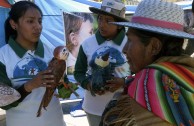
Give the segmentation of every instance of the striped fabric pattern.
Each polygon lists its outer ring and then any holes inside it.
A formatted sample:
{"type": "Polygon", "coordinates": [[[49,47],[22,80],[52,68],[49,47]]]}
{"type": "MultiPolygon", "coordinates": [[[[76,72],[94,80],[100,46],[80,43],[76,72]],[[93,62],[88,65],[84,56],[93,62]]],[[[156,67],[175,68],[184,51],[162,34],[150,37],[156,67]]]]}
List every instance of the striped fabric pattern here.
{"type": "Polygon", "coordinates": [[[178,82],[176,83],[178,83],[186,89],[193,93],[194,93],[194,73],[190,72],[189,70],[184,68],[183,66],[179,65],[174,65],[174,63],[168,62],[161,62],[159,63],[150,65],[149,67],[150,67],[161,70],[163,72],[164,72],[170,76],[178,82]]]}
{"type": "Polygon", "coordinates": [[[128,94],[133,98],[143,107],[152,112],[157,116],[173,124],[183,126],[193,126],[194,124],[194,74],[182,66],[173,64],[174,63],[166,62],[163,62],[159,63],[150,65],[147,69],[144,69],[138,73],[136,75],[134,80],[130,85],[128,89],[128,94]]]}

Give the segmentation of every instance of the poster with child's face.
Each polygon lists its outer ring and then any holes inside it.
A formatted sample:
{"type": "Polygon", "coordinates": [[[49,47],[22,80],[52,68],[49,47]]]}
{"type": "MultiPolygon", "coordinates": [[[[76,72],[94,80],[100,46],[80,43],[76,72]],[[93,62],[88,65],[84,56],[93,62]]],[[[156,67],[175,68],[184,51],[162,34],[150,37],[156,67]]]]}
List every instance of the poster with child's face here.
{"type": "Polygon", "coordinates": [[[70,71],[67,71],[67,74],[71,74],[72,71],[73,73],[75,63],[79,50],[80,46],[85,39],[89,37],[93,34],[94,34],[94,26],[95,28],[94,22],[95,22],[93,14],[89,13],[82,13],[78,12],[70,13],[63,12],[64,22],[64,27],[65,37],[66,45],[70,51],[70,57],[72,57],[72,60],[67,62],[67,67],[72,67],[70,71]]]}
{"type": "Polygon", "coordinates": [[[80,46],[84,40],[94,34],[94,32],[97,27],[96,19],[94,15],[90,13],[86,13],[74,12],[71,13],[63,12],[64,26],[64,32],[66,47],[67,45],[70,52],[70,54],[67,61],[67,73],[69,81],[74,82],[75,82],[73,75],[74,70],[74,66],[77,58],[80,46]]]}

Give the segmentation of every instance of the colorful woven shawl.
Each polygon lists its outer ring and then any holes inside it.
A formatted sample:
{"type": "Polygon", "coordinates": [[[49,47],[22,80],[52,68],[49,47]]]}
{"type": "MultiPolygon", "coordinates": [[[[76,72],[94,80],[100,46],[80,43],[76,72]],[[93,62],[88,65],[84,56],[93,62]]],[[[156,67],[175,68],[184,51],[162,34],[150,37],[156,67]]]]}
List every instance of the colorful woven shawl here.
{"type": "Polygon", "coordinates": [[[143,107],[152,112],[156,115],[172,124],[182,126],[194,126],[194,73],[191,72],[185,68],[183,66],[168,62],[160,62],[162,63],[153,64],[144,69],[135,75],[135,78],[128,88],[128,94],[133,98],[143,107]]]}

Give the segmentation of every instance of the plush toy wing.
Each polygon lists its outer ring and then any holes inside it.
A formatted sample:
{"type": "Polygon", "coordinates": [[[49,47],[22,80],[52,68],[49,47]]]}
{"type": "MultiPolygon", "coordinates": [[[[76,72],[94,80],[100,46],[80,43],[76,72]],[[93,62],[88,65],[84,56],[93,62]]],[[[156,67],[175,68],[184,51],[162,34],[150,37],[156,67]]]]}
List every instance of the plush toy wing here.
{"type": "Polygon", "coordinates": [[[1,83],[0,84],[0,107],[2,107],[10,104],[18,100],[21,96],[18,91],[17,91],[11,87],[8,86],[1,83]]]}
{"type": "Polygon", "coordinates": [[[55,83],[52,84],[52,88],[47,87],[46,90],[45,94],[44,95],[40,105],[37,113],[37,117],[39,117],[40,116],[42,107],[46,110],[46,108],[50,102],[54,93],[55,90],[58,85],[59,85],[60,81],[62,78],[65,72],[66,68],[66,60],[69,54],[69,53],[68,49],[64,46],[59,46],[55,48],[54,53],[54,57],[49,64],[47,69],[52,70],[53,76],[54,74],[54,79],[55,83]]]}

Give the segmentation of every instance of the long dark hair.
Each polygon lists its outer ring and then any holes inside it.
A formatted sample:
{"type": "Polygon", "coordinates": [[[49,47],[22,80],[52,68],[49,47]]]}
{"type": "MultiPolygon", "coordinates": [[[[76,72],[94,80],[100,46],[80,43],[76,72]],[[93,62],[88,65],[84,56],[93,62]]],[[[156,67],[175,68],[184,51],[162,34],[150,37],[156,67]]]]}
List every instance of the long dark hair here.
{"type": "Polygon", "coordinates": [[[35,4],[31,2],[27,1],[18,1],[20,2],[16,2],[11,8],[10,13],[9,11],[9,16],[6,20],[4,25],[5,33],[5,39],[6,43],[8,43],[9,37],[12,35],[16,37],[17,35],[17,34],[16,30],[12,28],[9,22],[11,18],[14,22],[16,22],[17,23],[19,19],[20,18],[24,15],[27,10],[31,8],[35,8],[36,9],[40,12],[41,16],[43,15],[41,9],[35,4]]]}

